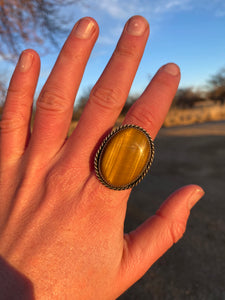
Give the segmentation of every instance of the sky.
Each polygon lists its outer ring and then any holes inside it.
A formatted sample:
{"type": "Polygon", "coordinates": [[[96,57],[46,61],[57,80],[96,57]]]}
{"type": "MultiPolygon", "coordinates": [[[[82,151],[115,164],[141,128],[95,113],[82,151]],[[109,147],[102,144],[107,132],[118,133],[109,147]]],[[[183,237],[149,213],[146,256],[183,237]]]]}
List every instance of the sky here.
{"type": "MultiPolygon", "coordinates": [[[[91,0],[89,1],[84,1],[80,4],[75,4],[69,9],[62,10],[62,13],[72,29],[74,23],[79,19],[85,16],[90,16],[96,19],[100,28],[100,35],[89,61],[79,91],[78,98],[94,85],[106,65],[115,47],[124,25],[129,18],[134,15],[142,15],[147,19],[150,25],[150,36],[138,71],[131,90],[132,94],[139,94],[144,90],[150,79],[163,64],[170,62],[175,62],[180,66],[182,76],[180,84],[181,88],[191,87],[198,88],[206,88],[207,80],[225,66],[225,0],[100,0],[91,0]]],[[[58,53],[58,49],[53,49],[50,54],[41,57],[42,65],[38,89],[39,92],[47,77],[54,63],[58,53]]],[[[38,46],[35,50],[39,51],[38,46]]],[[[63,44],[64,40],[59,42],[63,44]]]]}

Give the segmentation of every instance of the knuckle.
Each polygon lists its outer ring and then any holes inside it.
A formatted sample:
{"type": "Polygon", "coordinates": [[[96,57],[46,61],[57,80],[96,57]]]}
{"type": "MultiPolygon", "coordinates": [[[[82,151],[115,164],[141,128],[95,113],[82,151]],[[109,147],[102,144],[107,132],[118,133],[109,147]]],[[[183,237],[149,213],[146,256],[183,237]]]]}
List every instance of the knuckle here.
{"type": "Polygon", "coordinates": [[[27,121],[25,117],[22,113],[18,112],[16,113],[7,113],[7,114],[5,117],[4,115],[1,121],[0,119],[0,131],[3,133],[7,133],[23,128],[27,125],[27,121]]]}
{"type": "Polygon", "coordinates": [[[174,243],[178,242],[179,239],[181,239],[186,229],[186,225],[184,223],[180,222],[174,222],[170,225],[169,229],[170,227],[170,232],[173,242],[174,243]]]}
{"type": "Polygon", "coordinates": [[[90,102],[93,103],[101,108],[101,109],[108,110],[116,109],[117,110],[121,108],[121,100],[123,93],[120,88],[109,88],[99,87],[95,87],[91,93],[90,98],[90,102]]]}
{"type": "Polygon", "coordinates": [[[62,192],[70,192],[74,185],[74,178],[72,175],[71,177],[72,171],[70,168],[66,168],[60,167],[62,168],[56,168],[54,167],[50,169],[46,176],[45,183],[47,187],[47,190],[51,192],[50,193],[60,194],[62,192]]]}
{"type": "Polygon", "coordinates": [[[21,99],[25,99],[23,98],[27,97],[27,90],[25,89],[21,89],[17,86],[11,84],[8,89],[7,92],[7,98],[16,99],[17,99],[17,101],[21,99]]]}
{"type": "Polygon", "coordinates": [[[55,169],[51,170],[50,170],[46,176],[45,183],[47,187],[51,189],[52,188],[55,186],[56,187],[58,186],[60,181],[61,181],[62,178],[61,177],[58,173],[58,172],[55,171],[55,169]]]}
{"type": "Polygon", "coordinates": [[[56,113],[60,114],[65,113],[68,109],[70,105],[69,104],[69,100],[64,97],[66,96],[62,93],[55,90],[56,91],[46,91],[41,94],[38,100],[36,106],[38,111],[39,110],[44,111],[51,114],[51,113],[55,114],[56,113]]]}
{"type": "Polygon", "coordinates": [[[75,51],[74,52],[74,47],[70,47],[72,46],[70,45],[65,44],[63,49],[62,54],[59,58],[62,62],[63,63],[65,59],[67,61],[69,58],[70,63],[74,63],[82,61],[84,58],[85,49],[81,47],[75,51]]]}
{"type": "Polygon", "coordinates": [[[160,220],[164,225],[165,231],[164,231],[166,235],[166,239],[169,239],[172,243],[173,244],[178,242],[178,240],[180,240],[185,232],[186,228],[186,222],[181,220],[173,220],[166,216],[161,214],[160,210],[156,212],[156,217],[160,219],[160,220]]]}
{"type": "Polygon", "coordinates": [[[50,170],[48,174],[46,176],[45,181],[46,191],[47,195],[49,192],[52,196],[53,199],[55,197],[53,196],[59,193],[59,189],[62,189],[62,176],[54,169],[52,170],[50,170]]]}
{"type": "Polygon", "coordinates": [[[129,119],[133,121],[131,122],[135,124],[145,124],[146,127],[150,128],[154,128],[156,123],[155,117],[152,113],[151,111],[147,111],[141,107],[132,107],[129,113],[129,119]]]}
{"type": "Polygon", "coordinates": [[[116,48],[114,54],[117,56],[123,56],[128,58],[137,59],[138,59],[138,54],[137,47],[134,45],[123,45],[119,44],[116,48]]]}

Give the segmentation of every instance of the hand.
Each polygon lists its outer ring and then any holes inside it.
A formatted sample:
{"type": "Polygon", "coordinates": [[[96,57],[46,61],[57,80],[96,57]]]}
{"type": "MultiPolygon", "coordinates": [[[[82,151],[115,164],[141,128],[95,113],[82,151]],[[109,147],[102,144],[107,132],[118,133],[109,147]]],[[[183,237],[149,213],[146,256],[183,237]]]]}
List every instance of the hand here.
{"type": "MultiPolygon", "coordinates": [[[[94,87],[79,123],[69,139],[66,138],[73,110],[74,101],[86,64],[98,35],[98,26],[92,18],[85,18],[79,21],[72,30],[40,95],[36,105],[36,112],[32,134],[30,134],[30,120],[33,97],[38,78],[40,63],[37,53],[32,50],[26,50],[22,53],[10,83],[1,123],[0,181],[1,185],[0,196],[0,251],[2,259],[30,281],[35,299],[115,299],[142,276],[157,259],[183,235],[191,207],[203,196],[203,189],[194,185],[183,187],[170,196],[153,217],[149,219],[135,231],[125,235],[123,230],[127,201],[131,190],[113,191],[102,185],[97,179],[93,170],[93,155],[105,135],[114,125],[126,100],[149,34],[149,26],[144,18],[137,16],[128,21],[115,50],[102,75],[94,87]]],[[[179,68],[174,64],[167,64],[160,69],[137,101],[127,113],[124,123],[141,125],[154,139],[162,124],[178,87],[180,76],[179,68]]],[[[5,287],[0,278],[0,288],[13,299],[13,289],[5,287]]]]}

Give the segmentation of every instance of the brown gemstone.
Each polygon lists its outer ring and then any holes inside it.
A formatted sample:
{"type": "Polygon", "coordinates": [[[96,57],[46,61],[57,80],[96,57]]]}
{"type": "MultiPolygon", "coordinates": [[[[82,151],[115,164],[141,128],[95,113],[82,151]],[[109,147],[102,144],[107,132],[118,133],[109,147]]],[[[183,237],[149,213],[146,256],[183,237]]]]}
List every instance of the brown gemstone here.
{"type": "Polygon", "coordinates": [[[154,152],[154,147],[150,137],[144,130],[139,127],[132,125],[126,125],[119,128],[104,141],[102,147],[97,155],[97,164],[100,180],[102,180],[104,184],[111,188],[118,189],[130,188],[140,181],[150,167],[154,152]]]}

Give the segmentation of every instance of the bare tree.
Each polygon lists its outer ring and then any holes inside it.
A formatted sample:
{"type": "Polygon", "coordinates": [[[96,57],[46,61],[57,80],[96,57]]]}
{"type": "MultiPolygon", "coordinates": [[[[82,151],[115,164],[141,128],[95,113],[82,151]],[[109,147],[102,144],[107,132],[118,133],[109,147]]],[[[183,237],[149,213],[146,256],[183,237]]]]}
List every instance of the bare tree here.
{"type": "Polygon", "coordinates": [[[173,102],[173,106],[184,108],[192,108],[197,102],[201,102],[205,100],[204,96],[203,96],[201,91],[195,91],[191,88],[183,88],[179,89],[178,90],[175,97],[173,102]]]}
{"type": "Polygon", "coordinates": [[[225,86],[225,67],[220,70],[215,75],[211,76],[211,79],[209,80],[209,84],[214,87],[216,87],[225,86]]]}
{"type": "Polygon", "coordinates": [[[61,33],[65,33],[66,26],[65,18],[62,18],[61,12],[65,6],[74,4],[80,2],[80,0],[6,0],[8,1],[0,0],[0,56],[5,59],[12,60],[19,54],[26,43],[32,44],[50,42],[54,45],[57,45],[57,38],[61,33]]]}
{"type": "Polygon", "coordinates": [[[0,81],[0,107],[1,105],[4,101],[4,99],[6,95],[6,89],[5,85],[3,81],[0,81]]]}
{"type": "Polygon", "coordinates": [[[4,81],[4,77],[3,79],[1,75],[0,77],[0,118],[1,120],[1,115],[3,110],[3,106],[5,99],[7,91],[5,79],[4,81]]]}
{"type": "Polygon", "coordinates": [[[210,80],[208,81],[210,89],[210,91],[208,97],[213,100],[222,104],[224,104],[225,102],[225,68],[222,68],[219,72],[212,76],[210,80]]]}
{"type": "MultiPolygon", "coordinates": [[[[0,0],[0,59],[14,62],[22,50],[29,45],[33,47],[38,44],[43,44],[44,53],[48,51],[47,46],[52,45],[57,47],[59,38],[69,30],[68,27],[69,22],[65,21],[69,19],[64,17],[62,12],[67,6],[82,3],[83,3],[83,0],[4,0],[0,0]]],[[[1,75],[0,80],[0,112],[6,93],[6,84],[1,75]]]]}

